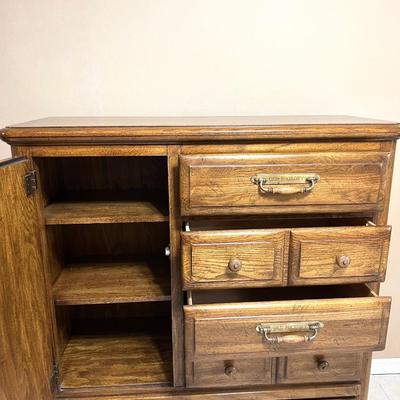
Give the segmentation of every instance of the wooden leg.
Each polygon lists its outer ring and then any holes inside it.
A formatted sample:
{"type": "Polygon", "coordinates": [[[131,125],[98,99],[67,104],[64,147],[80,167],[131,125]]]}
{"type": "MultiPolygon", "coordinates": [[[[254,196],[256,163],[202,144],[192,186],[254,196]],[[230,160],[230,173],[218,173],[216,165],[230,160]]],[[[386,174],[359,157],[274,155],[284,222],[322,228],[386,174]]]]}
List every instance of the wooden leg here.
{"type": "Polygon", "coordinates": [[[372,357],[372,353],[364,353],[363,360],[363,374],[361,378],[361,393],[359,397],[358,396],[358,400],[368,400],[368,395],[370,378],[371,366],[372,357]]]}

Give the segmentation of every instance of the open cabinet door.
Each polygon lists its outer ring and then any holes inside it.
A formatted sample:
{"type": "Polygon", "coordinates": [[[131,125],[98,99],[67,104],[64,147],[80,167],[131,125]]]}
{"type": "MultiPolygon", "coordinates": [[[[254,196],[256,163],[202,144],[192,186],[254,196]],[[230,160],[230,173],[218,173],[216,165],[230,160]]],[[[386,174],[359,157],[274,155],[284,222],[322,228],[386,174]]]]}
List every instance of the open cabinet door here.
{"type": "Polygon", "coordinates": [[[47,297],[40,243],[38,215],[33,195],[28,195],[25,183],[25,176],[28,172],[28,161],[22,157],[0,162],[0,400],[48,400],[53,398],[50,381],[52,373],[52,340],[49,304],[47,297]]]}

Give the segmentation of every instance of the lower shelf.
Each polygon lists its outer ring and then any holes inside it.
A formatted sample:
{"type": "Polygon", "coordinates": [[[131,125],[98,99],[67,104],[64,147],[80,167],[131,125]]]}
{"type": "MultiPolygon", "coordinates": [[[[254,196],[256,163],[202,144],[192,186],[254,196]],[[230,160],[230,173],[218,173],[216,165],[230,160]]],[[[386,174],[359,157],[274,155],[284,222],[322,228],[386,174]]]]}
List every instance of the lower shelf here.
{"type": "Polygon", "coordinates": [[[61,390],[85,388],[139,385],[152,385],[167,386],[172,384],[172,363],[170,335],[162,336],[141,332],[125,333],[103,335],[74,335],[70,338],[63,355],[61,370],[61,390]]]}

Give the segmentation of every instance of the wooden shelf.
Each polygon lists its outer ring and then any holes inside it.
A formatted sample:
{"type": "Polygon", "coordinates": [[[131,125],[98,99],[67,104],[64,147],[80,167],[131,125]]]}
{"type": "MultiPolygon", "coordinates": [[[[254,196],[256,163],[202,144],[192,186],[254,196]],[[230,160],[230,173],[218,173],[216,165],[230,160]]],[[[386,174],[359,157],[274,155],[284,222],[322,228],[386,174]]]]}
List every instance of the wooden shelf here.
{"type": "Polygon", "coordinates": [[[149,262],[143,261],[136,262],[71,264],[65,267],[53,287],[53,294],[54,300],[57,305],[103,304],[137,302],[166,301],[170,300],[170,276],[168,263],[156,261],[149,262]]]}
{"type": "Polygon", "coordinates": [[[67,345],[63,354],[61,376],[61,390],[95,387],[107,387],[127,385],[171,385],[172,378],[171,351],[170,336],[157,336],[157,328],[154,332],[138,333],[119,333],[104,335],[73,335],[67,345]]]}
{"type": "Polygon", "coordinates": [[[47,206],[44,211],[45,220],[47,225],[84,224],[109,223],[161,222],[169,221],[168,213],[164,208],[154,203],[147,201],[66,201],[53,203],[47,206]]]}

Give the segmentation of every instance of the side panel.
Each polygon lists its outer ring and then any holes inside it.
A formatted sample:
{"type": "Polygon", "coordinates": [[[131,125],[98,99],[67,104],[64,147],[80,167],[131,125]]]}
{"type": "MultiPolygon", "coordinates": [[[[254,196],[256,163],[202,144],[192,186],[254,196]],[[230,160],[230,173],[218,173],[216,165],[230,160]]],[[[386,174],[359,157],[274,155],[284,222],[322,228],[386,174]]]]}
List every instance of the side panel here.
{"type": "Polygon", "coordinates": [[[27,196],[24,185],[24,176],[28,170],[27,161],[23,158],[0,162],[0,319],[0,398],[10,400],[26,400],[34,399],[47,400],[53,398],[49,382],[52,370],[52,358],[51,329],[48,306],[46,298],[46,287],[44,279],[37,220],[37,210],[32,196],[27,196]]]}

